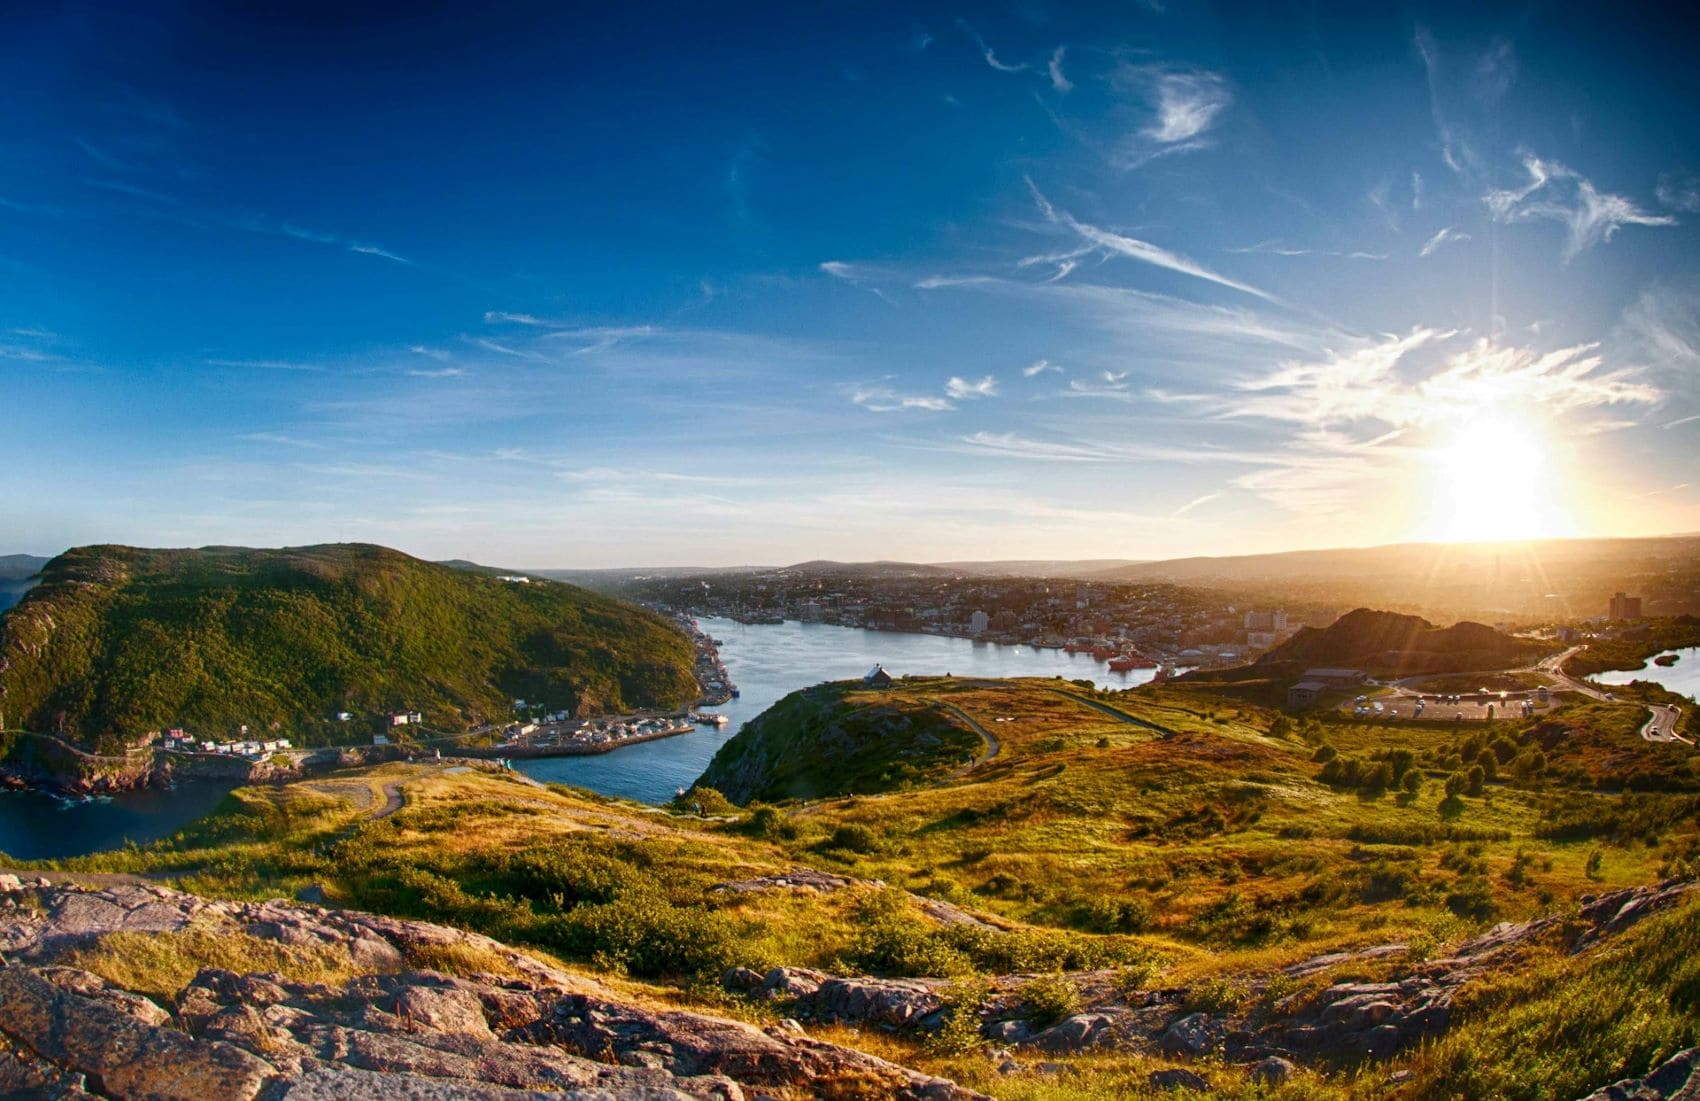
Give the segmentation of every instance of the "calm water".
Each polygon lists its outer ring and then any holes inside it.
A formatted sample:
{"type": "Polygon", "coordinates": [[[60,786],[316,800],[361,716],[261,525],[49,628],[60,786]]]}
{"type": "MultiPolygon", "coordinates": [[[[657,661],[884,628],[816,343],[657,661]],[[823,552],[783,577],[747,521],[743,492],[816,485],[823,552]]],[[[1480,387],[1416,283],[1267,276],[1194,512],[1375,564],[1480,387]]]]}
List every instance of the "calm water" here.
{"type": "Polygon", "coordinates": [[[741,696],[716,710],[729,716],[729,725],[620,749],[600,756],[553,758],[517,762],[515,767],[538,780],[565,783],[653,803],[664,802],[699,777],[716,751],[748,720],[791,692],[823,681],[860,677],[878,662],[893,675],[948,673],[975,677],[1050,676],[1092,680],[1101,687],[1122,689],[1146,683],[1155,675],[1153,669],[1114,673],[1088,655],[1071,655],[1059,650],[996,645],[930,635],[885,632],[788,621],[782,625],[743,625],[725,619],[701,618],[701,628],[722,641],[721,656],[741,696]]]}
{"type": "Polygon", "coordinates": [[[1664,652],[1678,656],[1678,661],[1670,667],[1656,666],[1650,659],[1644,668],[1636,670],[1620,670],[1596,674],[1592,679],[1607,685],[1624,685],[1636,680],[1653,681],[1672,691],[1692,697],[1700,693],[1700,648],[1688,648],[1664,652]]]}
{"type": "Polygon", "coordinates": [[[171,791],[149,790],[122,793],[105,800],[67,802],[36,791],[0,791],[0,852],[15,859],[45,859],[80,855],[122,847],[127,840],[142,843],[164,837],[213,810],[234,785],[214,782],[183,783],[171,791]]]}

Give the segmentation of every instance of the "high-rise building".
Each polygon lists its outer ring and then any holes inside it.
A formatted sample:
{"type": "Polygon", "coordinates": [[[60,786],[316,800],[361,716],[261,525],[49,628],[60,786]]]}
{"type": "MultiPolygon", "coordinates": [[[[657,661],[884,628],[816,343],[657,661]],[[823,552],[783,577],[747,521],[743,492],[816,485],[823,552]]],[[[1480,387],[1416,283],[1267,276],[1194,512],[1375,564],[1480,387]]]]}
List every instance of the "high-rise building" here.
{"type": "Polygon", "coordinates": [[[970,617],[969,624],[971,635],[978,636],[983,634],[989,626],[989,616],[982,610],[975,610],[970,617]]]}
{"type": "Polygon", "coordinates": [[[1609,608],[1609,618],[1613,620],[1621,620],[1638,619],[1642,617],[1642,601],[1640,597],[1628,595],[1620,590],[1611,597],[1609,608]]]}

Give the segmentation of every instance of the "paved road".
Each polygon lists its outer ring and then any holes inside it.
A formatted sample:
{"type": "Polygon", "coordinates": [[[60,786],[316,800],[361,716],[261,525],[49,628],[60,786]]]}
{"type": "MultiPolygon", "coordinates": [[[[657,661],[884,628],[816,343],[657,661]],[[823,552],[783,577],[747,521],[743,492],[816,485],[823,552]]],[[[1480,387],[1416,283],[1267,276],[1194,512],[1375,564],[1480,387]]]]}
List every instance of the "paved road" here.
{"type": "Polygon", "coordinates": [[[1650,705],[1651,716],[1641,730],[1642,737],[1648,741],[1663,742],[1677,741],[1687,744],[1693,744],[1675,732],[1675,727],[1681,716],[1681,708],[1669,705],[1650,705]]]}

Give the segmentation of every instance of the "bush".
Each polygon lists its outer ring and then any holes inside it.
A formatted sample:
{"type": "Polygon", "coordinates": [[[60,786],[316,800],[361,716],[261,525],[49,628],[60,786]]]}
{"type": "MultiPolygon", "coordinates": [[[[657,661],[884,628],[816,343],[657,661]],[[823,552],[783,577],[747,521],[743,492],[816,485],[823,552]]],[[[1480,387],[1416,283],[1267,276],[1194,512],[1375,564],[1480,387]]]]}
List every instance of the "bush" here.
{"type": "Polygon", "coordinates": [[[861,854],[869,854],[879,851],[882,847],[879,835],[869,827],[861,824],[852,823],[838,826],[821,847],[827,850],[846,851],[861,854]]]}
{"type": "Polygon", "coordinates": [[[1088,902],[1082,909],[1081,921],[1085,928],[1095,932],[1104,933],[1131,934],[1143,932],[1150,926],[1153,916],[1152,908],[1148,902],[1141,898],[1120,899],[1101,897],[1088,902]]]}
{"type": "Polygon", "coordinates": [[[1020,989],[1019,998],[1025,1015],[1037,1025],[1046,1027],[1075,1014],[1080,1008],[1080,994],[1062,974],[1051,974],[1030,980],[1020,989]]]}

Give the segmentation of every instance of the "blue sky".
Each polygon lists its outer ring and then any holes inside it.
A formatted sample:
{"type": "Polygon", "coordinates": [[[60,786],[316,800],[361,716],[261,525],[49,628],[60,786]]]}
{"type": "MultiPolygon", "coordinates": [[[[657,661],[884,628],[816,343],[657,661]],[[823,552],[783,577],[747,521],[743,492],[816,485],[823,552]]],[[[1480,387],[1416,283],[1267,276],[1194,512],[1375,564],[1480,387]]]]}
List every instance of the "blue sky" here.
{"type": "Polygon", "coordinates": [[[1567,6],[1200,5],[636,6],[596,16],[515,5],[263,17],[201,5],[47,6],[0,15],[0,391],[8,444],[0,494],[0,550],[48,552],[95,540],[164,545],[372,540],[420,554],[526,566],[778,562],[808,558],[1159,557],[1448,538],[1700,530],[1700,119],[1692,34],[1620,6],[1588,14],[1567,6]]]}

